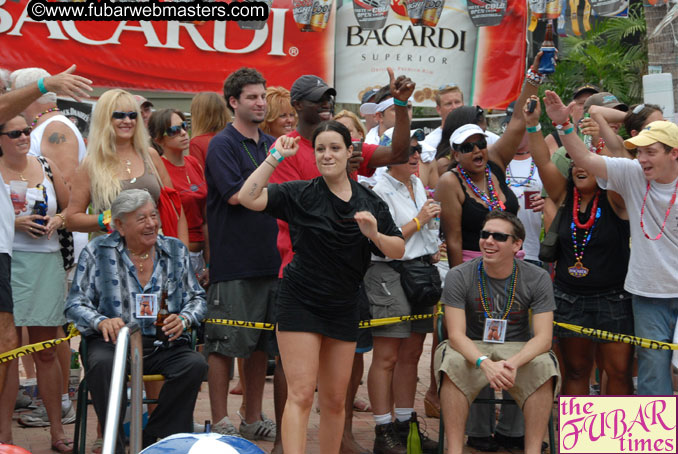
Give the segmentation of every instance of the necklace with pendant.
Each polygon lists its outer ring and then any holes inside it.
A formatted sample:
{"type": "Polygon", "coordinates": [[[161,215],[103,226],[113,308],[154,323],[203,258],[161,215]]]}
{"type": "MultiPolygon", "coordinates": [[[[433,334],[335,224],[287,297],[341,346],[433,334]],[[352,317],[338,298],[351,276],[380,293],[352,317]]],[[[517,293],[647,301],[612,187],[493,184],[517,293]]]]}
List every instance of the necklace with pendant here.
{"type": "Polygon", "coordinates": [[[592,204],[590,220],[585,224],[578,223],[578,211],[580,199],[578,192],[575,187],[575,199],[574,204],[577,208],[577,212],[573,211],[573,220],[571,223],[571,234],[574,251],[575,262],[573,266],[568,267],[568,274],[576,278],[581,278],[585,277],[589,274],[590,270],[583,265],[584,250],[590,239],[596,224],[601,216],[601,210],[598,206],[598,202],[600,194],[600,190],[598,190],[592,204]],[[577,236],[577,228],[584,230],[583,238],[581,244],[578,243],[577,236]]]}
{"type": "MultiPolygon", "coordinates": [[[[125,159],[124,163],[126,167],[125,171],[128,173],[128,177],[131,177],[132,172],[131,167],[132,163],[129,159],[125,159]]],[[[136,177],[130,179],[130,183],[135,183],[137,179],[136,177]]]]}
{"type": "Polygon", "coordinates": [[[144,270],[143,263],[145,261],[149,258],[149,252],[142,254],[137,254],[130,250],[129,251],[132,256],[138,257],[140,261],[139,262],[138,264],[139,272],[143,273],[144,270]]]}

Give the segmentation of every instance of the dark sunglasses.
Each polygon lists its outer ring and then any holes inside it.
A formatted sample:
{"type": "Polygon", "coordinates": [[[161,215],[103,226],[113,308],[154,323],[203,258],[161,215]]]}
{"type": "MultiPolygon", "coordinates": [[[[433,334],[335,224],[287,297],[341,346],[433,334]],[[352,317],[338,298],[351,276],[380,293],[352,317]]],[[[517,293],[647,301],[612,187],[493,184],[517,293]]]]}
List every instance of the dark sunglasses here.
{"type": "Polygon", "coordinates": [[[454,144],[453,146],[454,150],[459,152],[465,154],[473,152],[476,146],[480,150],[484,150],[487,146],[486,138],[482,138],[476,142],[467,142],[460,144],[454,144]]]}
{"type": "Polygon", "coordinates": [[[1,132],[0,135],[7,135],[8,137],[12,139],[16,139],[20,137],[22,133],[23,134],[28,137],[30,136],[32,129],[31,127],[27,127],[22,130],[14,130],[6,132],[1,132]]]}
{"type": "Polygon", "coordinates": [[[139,114],[135,111],[125,112],[119,111],[116,111],[112,112],[112,119],[122,120],[126,118],[127,117],[131,120],[135,120],[139,114]]]}
{"type": "Polygon", "coordinates": [[[487,239],[491,236],[493,237],[495,241],[500,242],[505,242],[509,239],[508,238],[514,236],[511,234],[509,234],[497,232],[492,232],[484,230],[481,230],[480,235],[481,239],[487,239]]]}
{"type": "Polygon", "coordinates": [[[181,133],[182,130],[187,132],[187,123],[183,121],[180,125],[172,126],[166,129],[165,134],[166,135],[170,137],[173,137],[181,133]]]}
{"type": "Polygon", "coordinates": [[[414,146],[410,146],[409,154],[410,156],[416,153],[417,153],[421,154],[422,150],[422,146],[421,145],[418,145],[414,146]]]}

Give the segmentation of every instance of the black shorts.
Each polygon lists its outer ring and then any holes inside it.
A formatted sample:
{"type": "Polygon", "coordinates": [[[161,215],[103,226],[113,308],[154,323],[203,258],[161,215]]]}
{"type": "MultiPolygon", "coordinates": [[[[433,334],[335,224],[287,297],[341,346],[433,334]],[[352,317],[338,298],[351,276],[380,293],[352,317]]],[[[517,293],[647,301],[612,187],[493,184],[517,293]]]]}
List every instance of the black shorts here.
{"type": "Polygon", "coordinates": [[[11,258],[9,254],[5,253],[0,253],[0,312],[4,312],[13,313],[13,302],[11,286],[11,258]]]}

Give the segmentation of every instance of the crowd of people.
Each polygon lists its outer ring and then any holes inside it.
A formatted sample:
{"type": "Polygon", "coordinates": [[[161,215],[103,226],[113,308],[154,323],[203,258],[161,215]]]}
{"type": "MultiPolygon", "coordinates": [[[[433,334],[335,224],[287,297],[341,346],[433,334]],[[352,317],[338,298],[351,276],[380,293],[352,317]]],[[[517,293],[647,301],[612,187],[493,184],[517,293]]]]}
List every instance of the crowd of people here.
{"type": "MultiPolygon", "coordinates": [[[[98,422],[105,424],[114,347],[119,329],[133,321],[142,330],[145,373],[165,375],[164,384],[146,389],[159,400],[143,431],[143,447],[174,433],[194,431],[193,412],[201,382],[207,379],[213,432],[274,442],[273,453],[305,453],[308,423],[316,393],[320,413],[319,440],[322,453],[358,454],[371,451],[357,443],[351,427],[357,392],[364,374],[364,353],[372,355],[366,383],[375,430],[374,454],[406,454],[424,340],[433,332],[431,379],[423,402],[427,417],[444,417],[449,453],[461,453],[464,444],[482,451],[518,448],[529,454],[541,452],[555,396],[597,393],[613,395],[672,395],[671,352],[589,337],[555,325],[554,321],[671,343],[678,315],[678,227],[673,210],[678,186],[678,126],[663,119],[660,107],[648,104],[629,106],[591,84],[578,88],[567,105],[551,90],[539,100],[538,54],[499,135],[490,132],[483,108],[464,105],[464,94],[455,83],[440,87],[434,98],[442,124],[428,134],[411,128],[415,82],[390,70],[382,88],[363,93],[359,116],[347,109],[335,113],[336,90],[316,75],[302,75],[289,87],[271,86],[257,69],[240,68],[224,80],[223,95],[200,93],[191,101],[190,119],[179,109],[157,109],[145,98],[120,89],[107,90],[98,98],[86,140],[56,106],[56,96],[87,97],[92,82],[73,74],[73,67],[55,77],[38,67],[15,71],[9,78],[10,91],[0,95],[0,172],[6,188],[0,195],[0,353],[24,344],[62,337],[65,322],[74,323],[87,347],[84,362],[98,422]],[[229,379],[234,358],[238,359],[242,403],[237,428],[228,413],[229,379]],[[275,359],[273,420],[261,410],[265,380],[270,360],[275,359]],[[359,320],[425,314],[425,319],[359,330],[359,320]],[[275,332],[208,323],[205,318],[276,323],[275,332]],[[497,393],[518,404],[503,406],[497,420],[493,406],[472,403],[497,393]],[[443,302],[445,339],[435,333],[434,305],[443,302]],[[191,343],[190,329],[205,330],[202,354],[191,343]],[[556,130],[545,137],[539,120],[544,110],[556,130]],[[556,240],[549,251],[540,244],[542,232],[556,240]],[[156,320],[163,309],[170,313],[161,326],[156,320]]],[[[22,426],[49,426],[53,451],[67,453],[74,449],[62,426],[76,419],[66,388],[70,350],[65,344],[33,355],[42,406],[19,417],[22,426]]],[[[12,442],[11,418],[19,386],[18,361],[0,365],[0,444],[12,442]]],[[[421,452],[437,453],[439,443],[420,432],[421,452]]],[[[125,453],[125,439],[120,431],[114,450],[125,453]]],[[[91,452],[102,452],[100,439],[91,452]]]]}

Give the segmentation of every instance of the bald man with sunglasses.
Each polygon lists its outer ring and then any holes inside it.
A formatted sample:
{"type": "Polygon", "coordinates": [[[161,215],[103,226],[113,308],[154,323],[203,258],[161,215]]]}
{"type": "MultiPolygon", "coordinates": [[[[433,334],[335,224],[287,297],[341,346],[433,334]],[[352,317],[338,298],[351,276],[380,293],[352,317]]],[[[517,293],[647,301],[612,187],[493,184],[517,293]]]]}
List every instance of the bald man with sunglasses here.
{"type": "Polygon", "coordinates": [[[482,256],[454,267],[447,273],[442,299],[445,306],[445,324],[449,339],[440,344],[436,350],[435,361],[442,411],[451,454],[463,453],[465,427],[471,402],[488,383],[496,391],[508,391],[523,411],[525,419],[525,454],[537,454],[541,451],[554,398],[559,388],[560,376],[556,359],[551,350],[553,312],[556,308],[550,278],[544,270],[532,264],[515,258],[515,254],[521,249],[525,234],[523,225],[514,214],[496,209],[489,212],[480,234],[479,244],[482,256]],[[532,335],[530,327],[530,311],[532,315],[532,335]]]}

